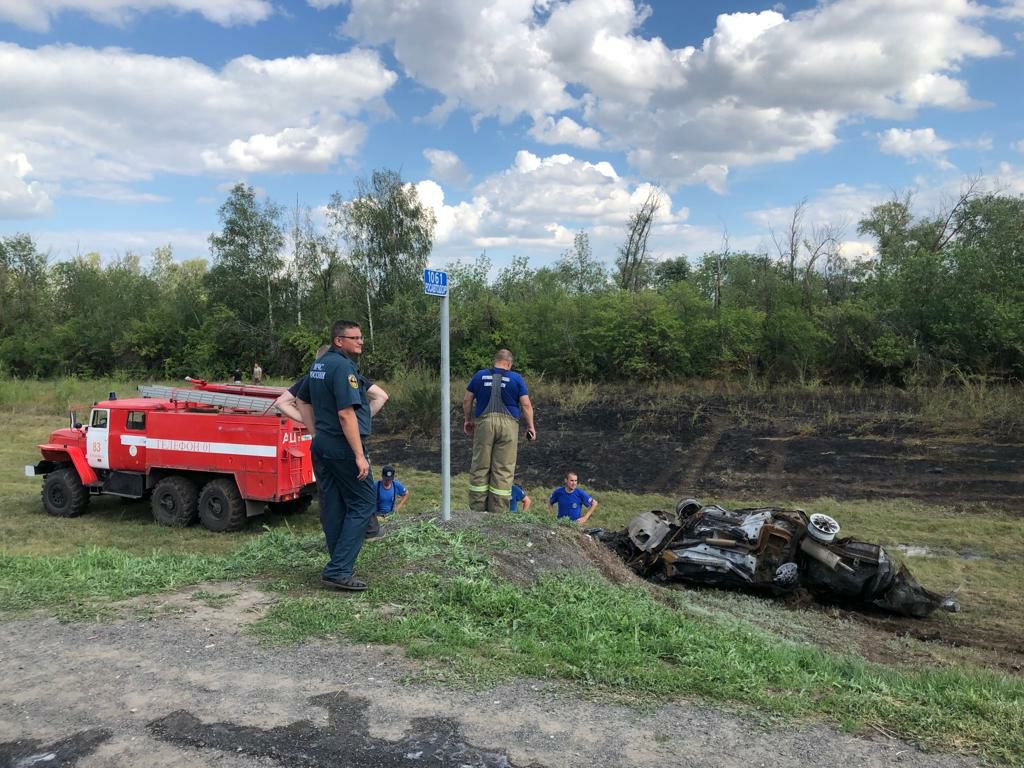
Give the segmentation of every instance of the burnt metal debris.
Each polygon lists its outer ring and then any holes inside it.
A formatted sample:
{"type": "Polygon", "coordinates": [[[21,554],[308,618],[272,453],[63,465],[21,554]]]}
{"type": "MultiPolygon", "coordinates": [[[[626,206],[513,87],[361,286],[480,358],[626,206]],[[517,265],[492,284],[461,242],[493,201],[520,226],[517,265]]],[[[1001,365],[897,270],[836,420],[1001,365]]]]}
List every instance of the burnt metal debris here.
{"type": "Polygon", "coordinates": [[[822,514],[807,514],[803,510],[768,507],[729,510],[717,505],[703,505],[693,498],[680,500],[674,512],[654,511],[638,514],[622,532],[595,530],[590,534],[614,550],[636,574],[654,581],[679,581],[719,587],[736,587],[777,596],[804,589],[821,601],[869,607],[916,618],[925,618],[940,606],[952,611],[960,610],[955,601],[919,586],[907,568],[895,561],[882,546],[850,538],[837,538],[841,526],[832,518],[822,514]]]}

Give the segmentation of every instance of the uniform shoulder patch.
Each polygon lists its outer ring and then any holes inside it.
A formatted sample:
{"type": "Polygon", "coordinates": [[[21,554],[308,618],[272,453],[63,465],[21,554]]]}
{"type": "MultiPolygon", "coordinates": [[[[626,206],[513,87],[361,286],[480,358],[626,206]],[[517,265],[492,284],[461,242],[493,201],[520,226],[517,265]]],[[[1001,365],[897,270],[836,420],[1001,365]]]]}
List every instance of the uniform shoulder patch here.
{"type": "Polygon", "coordinates": [[[359,384],[357,376],[354,374],[350,374],[348,377],[348,381],[350,385],[353,389],[359,389],[359,384]]]}

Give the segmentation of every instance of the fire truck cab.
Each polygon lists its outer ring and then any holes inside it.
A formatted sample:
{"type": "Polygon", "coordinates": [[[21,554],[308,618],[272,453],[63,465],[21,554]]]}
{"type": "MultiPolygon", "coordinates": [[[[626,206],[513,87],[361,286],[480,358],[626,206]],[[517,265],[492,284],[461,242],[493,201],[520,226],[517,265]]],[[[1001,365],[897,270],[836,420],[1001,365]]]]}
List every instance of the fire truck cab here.
{"type": "Polygon", "coordinates": [[[238,397],[228,393],[202,392],[204,402],[194,389],[171,390],[168,396],[116,399],[116,395],[92,405],[87,423],[79,424],[72,413],[70,426],[54,431],[40,448],[42,461],[25,467],[27,476],[43,475],[42,500],[45,510],[53,516],[74,517],[84,513],[92,496],[104,494],[136,499],[150,496],[153,517],[159,524],[183,527],[197,521],[214,532],[240,529],[249,516],[262,514],[266,507],[285,513],[305,511],[315,490],[309,435],[305,428],[271,410],[273,390],[258,397],[238,397]]]}

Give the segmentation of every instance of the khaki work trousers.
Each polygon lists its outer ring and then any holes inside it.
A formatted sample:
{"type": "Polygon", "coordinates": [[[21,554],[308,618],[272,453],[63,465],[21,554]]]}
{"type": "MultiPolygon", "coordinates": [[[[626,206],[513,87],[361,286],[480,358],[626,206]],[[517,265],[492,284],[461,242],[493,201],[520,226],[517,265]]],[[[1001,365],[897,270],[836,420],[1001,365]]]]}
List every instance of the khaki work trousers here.
{"type": "Polygon", "coordinates": [[[470,509],[477,511],[509,512],[516,463],[519,426],[516,419],[506,414],[492,413],[481,416],[477,421],[474,433],[469,495],[470,509]]]}

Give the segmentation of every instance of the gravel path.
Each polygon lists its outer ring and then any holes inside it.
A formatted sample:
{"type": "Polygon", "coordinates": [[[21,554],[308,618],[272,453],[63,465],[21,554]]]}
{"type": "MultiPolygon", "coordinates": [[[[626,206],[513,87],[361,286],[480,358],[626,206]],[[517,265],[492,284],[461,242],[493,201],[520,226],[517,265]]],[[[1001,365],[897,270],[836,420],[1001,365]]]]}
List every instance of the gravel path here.
{"type": "Polygon", "coordinates": [[[735,716],[683,701],[651,711],[581,700],[554,682],[521,681],[484,691],[456,691],[413,683],[417,667],[392,649],[325,642],[286,647],[259,646],[240,626],[255,619],[274,598],[249,585],[207,585],[206,590],[232,592],[232,602],[217,609],[189,599],[194,590],[160,598],[156,619],[132,617],[104,624],[64,624],[42,617],[0,623],[0,768],[36,766],[170,766],[384,768],[395,766],[453,766],[563,768],[590,766],[844,766],[970,766],[978,761],[926,753],[880,734],[857,738],[825,727],[762,727],[735,716]]]}

